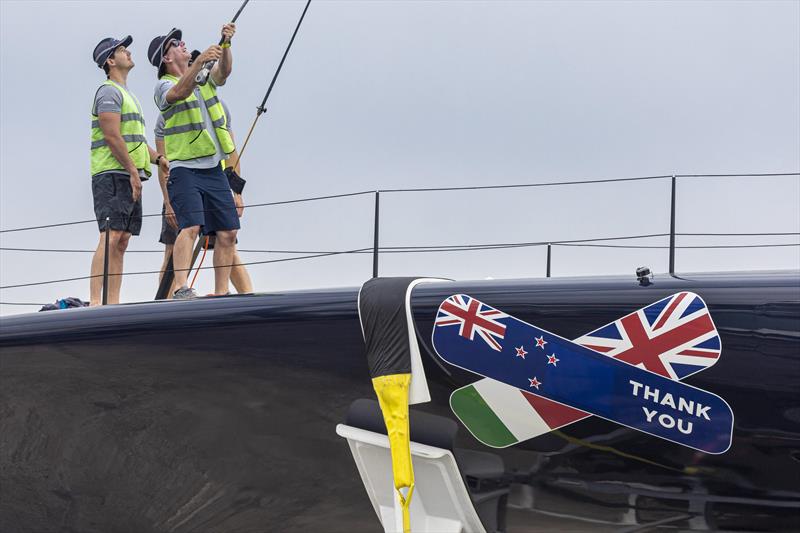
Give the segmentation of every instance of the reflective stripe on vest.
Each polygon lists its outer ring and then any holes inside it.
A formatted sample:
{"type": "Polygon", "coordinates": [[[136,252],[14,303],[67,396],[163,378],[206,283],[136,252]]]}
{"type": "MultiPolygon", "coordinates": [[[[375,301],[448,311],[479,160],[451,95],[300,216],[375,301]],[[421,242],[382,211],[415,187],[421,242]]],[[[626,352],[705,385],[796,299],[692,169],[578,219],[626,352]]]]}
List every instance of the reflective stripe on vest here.
{"type": "MultiPolygon", "coordinates": [[[[120,117],[120,132],[132,160],[138,169],[143,170],[147,176],[151,176],[149,152],[145,135],[145,124],[144,119],[139,110],[138,100],[125,89],[111,80],[106,80],[105,85],[110,85],[118,89],[122,95],[123,99],[120,117]]],[[[92,113],[91,128],[91,174],[95,175],[110,170],[126,170],[124,166],[114,157],[100,128],[98,115],[92,113]]]]}
{"type": "MultiPolygon", "coordinates": [[[[235,150],[234,143],[227,129],[227,123],[223,108],[216,94],[216,88],[210,83],[199,87],[203,102],[198,99],[194,91],[185,99],[175,103],[161,112],[164,122],[164,139],[167,158],[171,161],[185,161],[214,155],[216,151],[216,146],[206,126],[200,106],[204,103],[208,113],[221,148],[224,154],[229,154],[235,150]]],[[[179,79],[171,75],[166,75],[160,79],[167,79],[177,84],[179,79]]]]}

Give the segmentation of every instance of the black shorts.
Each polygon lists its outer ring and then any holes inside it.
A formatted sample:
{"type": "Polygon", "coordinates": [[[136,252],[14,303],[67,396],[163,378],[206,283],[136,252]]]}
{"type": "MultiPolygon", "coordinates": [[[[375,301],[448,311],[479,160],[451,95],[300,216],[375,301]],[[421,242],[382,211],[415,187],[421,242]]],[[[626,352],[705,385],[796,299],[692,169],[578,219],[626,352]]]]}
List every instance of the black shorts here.
{"type": "MultiPolygon", "coordinates": [[[[204,230],[201,226],[201,234],[200,238],[203,243],[206,236],[209,238],[208,245],[208,250],[213,250],[215,246],[216,236],[216,232],[208,233],[210,234],[205,234],[204,230]]],[[[238,233],[235,239],[235,243],[237,246],[239,242],[238,239],[238,233]]]]}
{"type": "Polygon", "coordinates": [[[165,209],[162,205],[162,222],[161,231],[160,235],[159,242],[166,245],[174,245],[178,234],[179,230],[175,228],[169,224],[165,216],[165,209]]]}
{"type": "Polygon", "coordinates": [[[142,224],[142,207],[141,198],[134,203],[133,199],[130,178],[127,174],[113,173],[108,173],[92,177],[92,188],[94,203],[94,209],[100,232],[105,232],[106,218],[110,218],[108,222],[111,229],[130,233],[139,236],[142,224]]]}

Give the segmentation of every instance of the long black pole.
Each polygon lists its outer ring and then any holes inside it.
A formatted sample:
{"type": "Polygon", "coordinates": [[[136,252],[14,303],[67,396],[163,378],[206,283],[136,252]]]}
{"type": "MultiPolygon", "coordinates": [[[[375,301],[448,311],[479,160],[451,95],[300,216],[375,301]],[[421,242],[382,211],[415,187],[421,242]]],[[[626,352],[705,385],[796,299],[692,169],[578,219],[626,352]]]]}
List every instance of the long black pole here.
{"type": "MultiPolygon", "coordinates": [[[[206,84],[211,70],[216,62],[217,61],[209,61],[204,64],[202,69],[198,73],[195,78],[195,82],[204,85],[206,84]]],[[[231,24],[235,23],[242,11],[249,1],[250,0],[245,0],[242,4],[231,21],[231,24]]],[[[221,47],[224,43],[226,39],[223,35],[218,43],[221,47]]]]}
{"type": "Polygon", "coordinates": [[[375,190],[374,219],[374,234],[373,257],[373,278],[377,278],[378,276],[379,245],[379,204],[380,192],[375,190]]]}
{"type": "Polygon", "coordinates": [[[109,256],[109,251],[110,245],[109,238],[110,230],[110,218],[106,217],[105,232],[104,255],[103,283],[102,294],[102,305],[107,305],[108,297],[109,256]]]}
{"type": "Polygon", "coordinates": [[[155,300],[167,299],[169,294],[169,290],[173,283],[174,279],[174,271],[173,254],[170,252],[165,269],[162,275],[156,295],[155,300]]]}
{"type": "Polygon", "coordinates": [[[276,71],[274,74],[267,91],[261,104],[257,109],[257,113],[243,144],[241,150],[239,150],[237,159],[232,166],[233,170],[237,168],[242,157],[259,118],[266,110],[266,103],[269,97],[286,58],[301,25],[310,4],[312,0],[308,0],[299,20],[276,71]]]}
{"type": "Polygon", "coordinates": [[[674,275],[675,271],[675,247],[676,217],[676,176],[672,174],[671,185],[671,203],[670,226],[669,262],[669,271],[670,275],[674,275]]]}
{"type": "Polygon", "coordinates": [[[286,58],[297,34],[311,2],[311,0],[308,0],[299,20],[290,40],[276,71],[273,77],[263,100],[261,104],[258,108],[258,116],[267,110],[265,106],[268,99],[286,58]]]}

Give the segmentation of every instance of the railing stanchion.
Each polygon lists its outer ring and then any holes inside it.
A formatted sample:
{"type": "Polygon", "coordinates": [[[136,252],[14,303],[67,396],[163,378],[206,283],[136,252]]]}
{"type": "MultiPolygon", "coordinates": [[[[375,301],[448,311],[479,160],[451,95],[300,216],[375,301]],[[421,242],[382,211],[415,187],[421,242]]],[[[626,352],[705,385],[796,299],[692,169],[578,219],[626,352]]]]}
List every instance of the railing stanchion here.
{"type": "Polygon", "coordinates": [[[102,305],[107,305],[108,297],[108,286],[109,264],[109,252],[110,242],[109,244],[110,236],[110,218],[106,216],[105,231],[104,256],[103,278],[102,297],[102,305]]]}
{"type": "Polygon", "coordinates": [[[546,266],[546,276],[547,278],[551,277],[551,243],[547,244],[546,266]]]}
{"type": "Polygon", "coordinates": [[[673,174],[671,178],[671,201],[670,224],[669,264],[669,271],[670,275],[674,275],[675,271],[675,252],[676,212],[676,176],[673,174]]]}
{"type": "Polygon", "coordinates": [[[375,191],[374,214],[374,234],[373,257],[373,278],[377,278],[378,276],[379,245],[379,207],[380,191],[375,191]]]}

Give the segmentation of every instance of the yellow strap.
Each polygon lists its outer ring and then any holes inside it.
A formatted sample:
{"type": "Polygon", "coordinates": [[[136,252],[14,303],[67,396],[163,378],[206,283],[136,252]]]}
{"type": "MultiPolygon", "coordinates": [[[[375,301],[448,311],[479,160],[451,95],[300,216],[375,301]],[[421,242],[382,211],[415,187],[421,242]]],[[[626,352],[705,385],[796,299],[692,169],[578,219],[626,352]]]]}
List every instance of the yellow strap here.
{"type": "Polygon", "coordinates": [[[219,46],[224,49],[226,48],[230,48],[231,47],[231,43],[230,42],[226,42],[219,46]]]}
{"type": "Polygon", "coordinates": [[[410,513],[409,511],[412,492],[413,494],[414,484],[407,488],[409,489],[406,497],[404,499],[402,492],[398,489],[398,495],[402,510],[403,533],[410,533],[410,513]]]}
{"type": "Polygon", "coordinates": [[[410,533],[410,518],[409,509],[414,486],[414,474],[411,458],[410,445],[409,408],[408,402],[411,374],[395,374],[373,378],[373,386],[376,392],[386,426],[390,444],[394,482],[402,509],[404,533],[410,533]],[[401,489],[408,489],[405,498],[401,489]]]}

